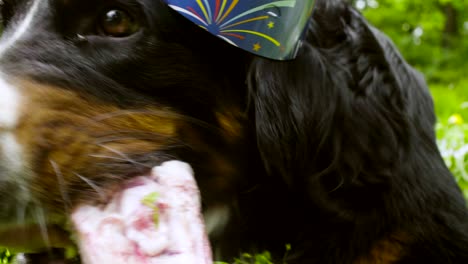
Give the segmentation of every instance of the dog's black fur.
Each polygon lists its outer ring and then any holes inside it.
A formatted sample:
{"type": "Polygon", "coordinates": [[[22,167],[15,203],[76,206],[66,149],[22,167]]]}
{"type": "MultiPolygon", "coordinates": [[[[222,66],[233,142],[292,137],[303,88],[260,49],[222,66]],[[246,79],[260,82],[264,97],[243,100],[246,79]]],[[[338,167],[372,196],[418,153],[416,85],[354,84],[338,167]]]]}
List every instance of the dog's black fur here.
{"type": "MultiPolygon", "coordinates": [[[[223,154],[235,165],[237,173],[231,183],[230,193],[209,187],[212,174],[205,150],[179,148],[167,152],[193,164],[206,204],[222,203],[231,207],[231,219],[223,231],[212,235],[213,249],[225,260],[242,252],[271,251],[277,263],[281,262],[287,243],[293,247],[286,257],[286,263],[412,263],[468,263],[468,210],[464,199],[451,174],[445,165],[437,148],[434,131],[435,119],[432,100],[422,75],[408,65],[388,38],[366,22],[362,16],[346,2],[337,0],[318,0],[307,30],[306,39],[295,60],[280,62],[254,56],[229,45],[192,24],[159,0],[140,0],[128,6],[142,18],[142,31],[122,40],[93,35],[86,17],[102,4],[91,1],[67,1],[73,3],[65,5],[60,1],[50,1],[50,11],[42,15],[42,25],[2,62],[6,71],[47,83],[66,87],[117,105],[165,105],[204,124],[216,124],[215,112],[232,108],[245,110],[240,139],[230,142],[204,126],[198,128],[205,142],[211,149],[223,154]],[[88,39],[75,38],[79,33],[88,39]]],[[[124,1],[117,1],[119,6],[128,7],[124,1]]]]}

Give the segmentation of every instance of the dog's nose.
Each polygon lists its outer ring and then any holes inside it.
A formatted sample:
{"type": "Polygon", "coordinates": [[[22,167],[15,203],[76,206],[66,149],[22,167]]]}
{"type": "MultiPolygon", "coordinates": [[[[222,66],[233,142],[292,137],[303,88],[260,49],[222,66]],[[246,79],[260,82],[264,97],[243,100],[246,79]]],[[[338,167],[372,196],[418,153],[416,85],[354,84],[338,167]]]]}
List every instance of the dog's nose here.
{"type": "Polygon", "coordinates": [[[15,87],[10,84],[0,75],[0,131],[10,130],[14,128],[17,124],[19,108],[20,104],[20,95],[18,91],[15,87]]]}

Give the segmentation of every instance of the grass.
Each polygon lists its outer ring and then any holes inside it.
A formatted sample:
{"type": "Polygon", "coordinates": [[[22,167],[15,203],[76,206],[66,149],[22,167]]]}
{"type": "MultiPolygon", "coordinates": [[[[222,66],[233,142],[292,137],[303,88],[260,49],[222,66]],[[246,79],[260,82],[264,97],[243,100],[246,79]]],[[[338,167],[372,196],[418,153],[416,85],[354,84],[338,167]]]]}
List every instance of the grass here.
{"type": "MultiPolygon", "coordinates": [[[[257,254],[252,254],[246,253],[242,254],[239,258],[236,258],[232,264],[273,264],[272,260],[271,255],[268,251],[264,251],[263,253],[257,254]]],[[[285,253],[283,257],[283,261],[280,263],[274,263],[277,264],[287,264],[286,259],[291,250],[291,246],[292,245],[288,244],[285,247],[285,253]]],[[[217,261],[219,262],[214,262],[214,264],[230,264],[232,263],[222,262],[217,261]]]]}
{"type": "MultiPolygon", "coordinates": [[[[261,254],[256,254],[254,255],[246,253],[242,254],[240,257],[235,259],[233,264],[273,264],[270,253],[269,252],[265,252],[261,254]]],[[[225,262],[221,262],[217,261],[219,262],[214,262],[214,264],[230,264],[232,263],[225,262]]]]}

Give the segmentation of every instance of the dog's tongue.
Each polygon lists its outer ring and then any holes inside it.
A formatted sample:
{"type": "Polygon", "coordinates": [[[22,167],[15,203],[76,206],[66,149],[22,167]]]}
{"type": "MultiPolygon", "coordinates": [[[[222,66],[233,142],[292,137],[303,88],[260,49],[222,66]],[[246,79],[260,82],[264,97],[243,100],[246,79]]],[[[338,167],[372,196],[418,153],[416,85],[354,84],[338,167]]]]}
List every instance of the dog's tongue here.
{"type": "Polygon", "coordinates": [[[104,208],[88,206],[83,206],[74,211],[72,218],[72,222],[77,233],[77,237],[83,263],[91,264],[205,264],[212,263],[211,251],[201,215],[199,192],[194,179],[192,170],[187,164],[176,161],[171,161],[154,168],[151,175],[137,178],[127,182],[123,190],[114,196],[111,202],[104,208]]]}

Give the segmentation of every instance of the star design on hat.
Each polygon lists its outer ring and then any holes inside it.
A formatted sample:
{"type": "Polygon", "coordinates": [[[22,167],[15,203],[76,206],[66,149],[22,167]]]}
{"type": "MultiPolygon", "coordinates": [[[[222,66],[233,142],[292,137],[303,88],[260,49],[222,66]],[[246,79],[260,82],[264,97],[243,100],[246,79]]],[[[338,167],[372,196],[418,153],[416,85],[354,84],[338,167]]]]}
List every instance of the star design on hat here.
{"type": "Polygon", "coordinates": [[[260,49],[263,47],[259,44],[261,43],[258,43],[258,42],[253,45],[253,50],[257,52],[261,50],[260,49]]]}
{"type": "MultiPolygon", "coordinates": [[[[297,34],[296,28],[305,26],[307,19],[302,19],[306,12],[312,10],[312,8],[302,8],[296,3],[304,1],[304,0],[247,0],[243,1],[237,0],[165,0],[171,8],[178,12],[207,31],[232,45],[256,54],[260,53],[266,57],[281,60],[286,58],[295,56],[294,52],[300,40],[301,34],[297,34]],[[301,15],[301,21],[296,27],[294,23],[281,23],[291,16],[296,15],[301,15]],[[283,10],[288,14],[281,17],[283,10]]],[[[316,0],[307,0],[305,7],[311,7],[316,0]]]]}

